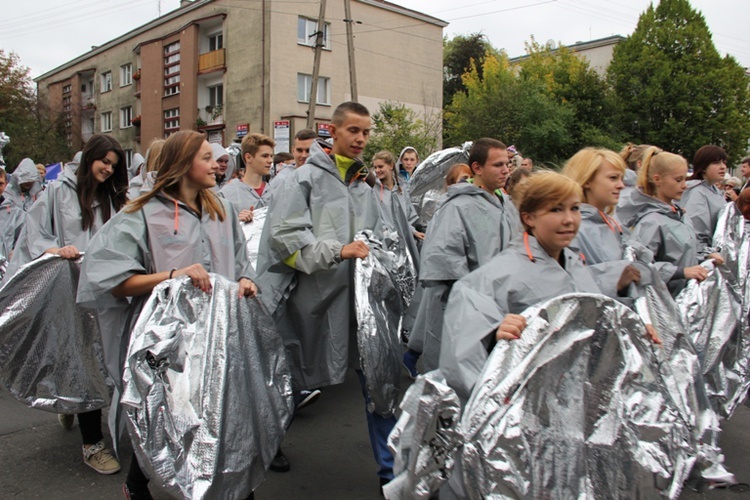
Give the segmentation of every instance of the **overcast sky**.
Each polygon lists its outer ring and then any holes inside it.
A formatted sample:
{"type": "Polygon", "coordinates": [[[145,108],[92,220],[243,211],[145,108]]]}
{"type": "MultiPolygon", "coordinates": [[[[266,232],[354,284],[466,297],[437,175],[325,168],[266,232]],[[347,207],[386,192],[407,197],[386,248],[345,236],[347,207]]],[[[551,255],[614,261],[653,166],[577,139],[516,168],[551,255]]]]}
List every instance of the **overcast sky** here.
{"type": "MultiPolygon", "coordinates": [[[[639,14],[652,2],[645,0],[466,0],[458,7],[456,0],[396,0],[394,3],[438,17],[450,23],[444,33],[449,36],[479,32],[484,33],[495,47],[505,49],[511,57],[524,54],[524,43],[532,35],[540,42],[551,40],[568,44],[600,38],[616,34],[626,36],[634,30],[639,14]]],[[[4,0],[0,12],[0,47],[6,51],[16,52],[34,77],[50,70],[86,52],[94,45],[100,45],[156,17],[160,7],[162,14],[179,7],[179,0],[34,0],[18,1],[4,0]]],[[[712,32],[715,45],[722,54],[732,54],[744,67],[750,67],[750,31],[747,26],[750,15],[750,0],[691,0],[692,6],[702,12],[712,32]]],[[[367,19],[358,20],[364,22],[355,29],[365,29],[367,19]]],[[[238,2],[259,0],[233,0],[238,2]]]]}

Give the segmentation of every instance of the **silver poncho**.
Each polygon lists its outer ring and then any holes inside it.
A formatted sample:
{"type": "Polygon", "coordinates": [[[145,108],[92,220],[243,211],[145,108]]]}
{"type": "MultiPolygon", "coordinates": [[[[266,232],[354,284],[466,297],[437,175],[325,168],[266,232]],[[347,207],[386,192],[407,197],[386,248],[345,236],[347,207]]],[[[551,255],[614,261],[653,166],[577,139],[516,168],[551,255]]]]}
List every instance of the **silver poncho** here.
{"type": "Polygon", "coordinates": [[[51,412],[67,414],[89,412],[109,405],[111,389],[108,385],[99,330],[94,313],[80,308],[76,304],[76,293],[79,277],[81,261],[69,261],[54,255],[45,255],[21,268],[0,291],[0,379],[9,392],[26,405],[51,412]]]}
{"type": "Polygon", "coordinates": [[[262,231],[265,221],[268,209],[268,207],[263,207],[253,211],[253,221],[249,223],[241,223],[242,228],[246,241],[247,256],[254,269],[257,269],[257,264],[262,231]]]}
{"type": "Polygon", "coordinates": [[[370,230],[357,235],[356,240],[365,242],[370,247],[370,253],[366,259],[355,259],[354,291],[357,322],[357,340],[360,365],[365,377],[370,400],[367,410],[387,417],[394,415],[400,394],[401,364],[402,351],[399,336],[401,317],[414,293],[416,278],[414,268],[404,244],[394,232],[382,242],[374,238],[370,230]]]}
{"type": "Polygon", "coordinates": [[[126,409],[128,424],[135,451],[144,471],[172,494],[186,498],[246,498],[262,481],[283,437],[292,413],[291,378],[282,343],[270,317],[257,299],[238,299],[238,284],[212,273],[213,293],[207,294],[193,286],[188,278],[165,281],[156,287],[140,315],[132,334],[123,377],[124,392],[121,402],[126,409]]]}

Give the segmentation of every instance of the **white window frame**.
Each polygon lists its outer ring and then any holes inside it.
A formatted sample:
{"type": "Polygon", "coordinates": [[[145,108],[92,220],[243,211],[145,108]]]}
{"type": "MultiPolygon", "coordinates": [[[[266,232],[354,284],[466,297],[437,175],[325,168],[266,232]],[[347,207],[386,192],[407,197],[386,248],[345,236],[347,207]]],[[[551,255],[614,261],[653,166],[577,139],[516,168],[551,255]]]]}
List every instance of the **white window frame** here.
{"type": "Polygon", "coordinates": [[[223,106],[223,95],[224,91],[223,87],[223,83],[219,83],[208,87],[209,106],[215,107],[218,106],[223,106]],[[219,92],[219,88],[221,89],[219,92]]]}
{"type": "Polygon", "coordinates": [[[101,132],[112,132],[112,114],[111,110],[106,112],[102,112],[100,116],[101,120],[101,132]]]}
{"type": "Polygon", "coordinates": [[[223,41],[223,31],[219,31],[208,35],[209,48],[209,52],[210,52],[224,48],[223,41]],[[211,48],[213,42],[214,48],[211,48]]]}
{"type": "Polygon", "coordinates": [[[179,130],[180,126],[180,108],[173,108],[172,109],[164,110],[163,114],[164,120],[164,127],[165,133],[169,133],[173,131],[179,130]]]}
{"type": "MultiPolygon", "coordinates": [[[[315,43],[315,37],[311,35],[317,32],[318,20],[299,16],[298,19],[298,44],[311,47],[314,47],[315,43]],[[304,21],[304,27],[302,24],[304,21]]],[[[326,50],[331,50],[330,29],[330,23],[326,22],[324,25],[324,44],[323,48],[326,50]]]]}
{"type": "Polygon", "coordinates": [[[120,65],[120,87],[128,86],[132,84],[132,76],[133,72],[131,63],[120,65]]]}
{"type": "Polygon", "coordinates": [[[123,151],[125,156],[126,164],[126,169],[130,169],[131,166],[133,161],[133,156],[134,154],[133,149],[124,149],[123,151]]]}
{"type": "Polygon", "coordinates": [[[112,71],[108,71],[101,73],[101,93],[108,92],[112,90],[112,71]]]}
{"type": "MultiPolygon", "coordinates": [[[[309,100],[312,83],[312,75],[301,73],[297,73],[297,100],[301,103],[309,103],[309,100]]],[[[330,105],[330,77],[319,76],[318,83],[316,105],[330,105]]]]}
{"type": "Polygon", "coordinates": [[[120,128],[123,129],[129,128],[133,126],[131,121],[133,117],[133,107],[131,106],[120,107],[120,128]]]}

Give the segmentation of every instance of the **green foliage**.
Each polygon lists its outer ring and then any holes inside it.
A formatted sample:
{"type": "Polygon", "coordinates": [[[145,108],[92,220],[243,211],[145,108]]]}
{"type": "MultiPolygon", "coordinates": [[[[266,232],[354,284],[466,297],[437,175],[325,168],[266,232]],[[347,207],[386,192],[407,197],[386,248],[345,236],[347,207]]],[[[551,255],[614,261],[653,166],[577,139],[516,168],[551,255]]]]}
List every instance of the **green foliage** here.
{"type": "Polygon", "coordinates": [[[458,35],[450,40],[444,38],[444,50],[443,55],[444,65],[443,102],[444,106],[450,104],[454,95],[458,92],[465,92],[465,87],[461,77],[475,66],[481,79],[485,54],[489,53],[495,55],[499,55],[483,34],[479,33],[464,35],[458,35]]]}
{"type": "Polygon", "coordinates": [[[417,150],[421,159],[425,158],[437,149],[440,126],[440,117],[427,114],[419,118],[416,112],[402,104],[388,101],[381,102],[378,111],[372,115],[373,129],[370,139],[363,155],[366,162],[370,162],[371,157],[380,150],[387,150],[396,155],[406,146],[412,146],[417,150]]]}
{"type": "Polygon", "coordinates": [[[486,54],[481,70],[476,66],[463,76],[466,91],[457,93],[445,112],[447,144],[455,144],[485,136],[497,138],[509,144],[515,144],[523,154],[529,155],[538,163],[560,164],[582,147],[589,146],[618,147],[617,132],[607,117],[612,107],[605,81],[584,62],[565,48],[554,52],[532,40],[527,49],[529,56],[517,65],[512,65],[504,54],[486,54]]]}
{"type": "Polygon", "coordinates": [[[23,158],[28,157],[38,163],[51,163],[71,159],[71,153],[66,144],[60,118],[56,116],[37,98],[28,68],[21,66],[19,57],[14,53],[7,53],[0,49],[0,130],[7,134],[11,141],[2,151],[8,171],[12,171],[23,158]]]}
{"type": "Polygon", "coordinates": [[[741,66],[731,57],[721,58],[712,41],[710,32],[702,15],[693,9],[687,0],[661,0],[657,8],[650,6],[641,16],[633,34],[615,48],[613,60],[608,71],[610,81],[617,97],[618,110],[616,116],[628,139],[634,142],[654,144],[690,159],[698,148],[706,144],[716,144],[726,149],[731,161],[736,161],[745,154],[750,133],[750,96],[748,92],[748,81],[741,66]]]}

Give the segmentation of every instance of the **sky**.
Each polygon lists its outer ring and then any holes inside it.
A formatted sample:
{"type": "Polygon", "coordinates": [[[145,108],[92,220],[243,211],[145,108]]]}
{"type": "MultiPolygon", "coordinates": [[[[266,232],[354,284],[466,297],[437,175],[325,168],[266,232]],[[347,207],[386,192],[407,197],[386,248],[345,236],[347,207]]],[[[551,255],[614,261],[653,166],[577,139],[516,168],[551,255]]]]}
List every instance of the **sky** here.
{"type": "MultiPolygon", "coordinates": [[[[505,50],[512,57],[524,54],[524,43],[533,35],[541,44],[551,39],[556,43],[570,44],[615,35],[627,36],[635,29],[639,15],[651,2],[647,0],[464,0],[460,5],[454,0],[392,0],[392,2],[442,19],[450,23],[443,33],[450,38],[458,34],[483,33],[495,47],[505,50]]],[[[92,46],[100,45],[149,21],[178,7],[180,0],[37,0],[15,1],[6,0],[0,8],[0,49],[17,53],[23,65],[30,68],[32,77],[38,76],[90,50],[92,46]]],[[[731,54],[745,67],[750,67],[750,30],[746,27],[750,14],[750,0],[690,0],[693,7],[702,12],[713,35],[714,44],[722,55],[731,54]]],[[[355,30],[367,28],[367,19],[359,20],[363,25],[356,25],[355,30]]],[[[238,2],[250,2],[259,0],[230,0],[238,2]]],[[[409,29],[394,26],[389,29],[409,29]]]]}

